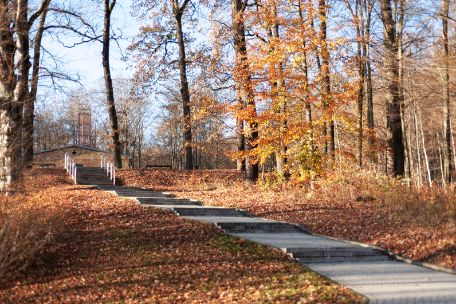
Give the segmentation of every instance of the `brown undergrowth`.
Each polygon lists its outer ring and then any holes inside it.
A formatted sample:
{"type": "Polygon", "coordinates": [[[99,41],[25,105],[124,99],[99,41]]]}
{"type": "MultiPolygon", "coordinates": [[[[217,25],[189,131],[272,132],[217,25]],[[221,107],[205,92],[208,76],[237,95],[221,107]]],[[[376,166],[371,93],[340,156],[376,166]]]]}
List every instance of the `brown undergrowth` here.
{"type": "Polygon", "coordinates": [[[266,187],[246,183],[236,171],[228,170],[204,170],[191,172],[164,170],[125,170],[119,173],[126,185],[140,186],[169,191],[179,196],[198,199],[209,205],[234,207],[244,209],[258,216],[298,223],[314,232],[334,237],[367,243],[387,249],[410,259],[432,263],[451,268],[456,269],[456,194],[453,187],[438,187],[417,189],[411,188],[402,182],[372,172],[354,171],[331,175],[316,181],[312,185],[291,183],[286,186],[270,184],[266,187]]]}
{"type": "Polygon", "coordinates": [[[0,303],[267,303],[359,303],[362,299],[350,291],[306,270],[281,252],[224,235],[214,226],[182,219],[167,211],[139,206],[135,203],[89,187],[72,185],[65,179],[63,171],[55,171],[46,178],[35,178],[36,187],[29,196],[39,198],[48,206],[52,204],[52,213],[57,215],[59,224],[52,231],[52,238],[40,248],[29,267],[11,280],[0,285],[0,303]]]}
{"type": "Polygon", "coordinates": [[[67,184],[68,180],[57,171],[53,170],[44,171],[40,170],[35,170],[26,174],[19,188],[22,189],[15,194],[7,196],[0,194],[0,282],[13,278],[33,263],[35,258],[50,240],[54,231],[58,230],[60,215],[55,207],[57,202],[57,198],[50,195],[56,187],[67,184]],[[49,199],[42,199],[44,197],[49,199]]]}

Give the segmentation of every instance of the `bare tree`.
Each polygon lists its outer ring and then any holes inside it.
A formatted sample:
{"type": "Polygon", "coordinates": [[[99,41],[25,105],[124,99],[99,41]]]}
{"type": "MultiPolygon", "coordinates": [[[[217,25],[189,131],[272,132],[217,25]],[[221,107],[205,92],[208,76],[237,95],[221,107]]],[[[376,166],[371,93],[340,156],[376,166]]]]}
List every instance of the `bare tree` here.
{"type": "Polygon", "coordinates": [[[444,182],[451,183],[452,175],[451,154],[452,156],[451,139],[451,119],[450,96],[450,85],[449,62],[449,41],[448,32],[449,0],[442,0],[442,32],[443,54],[443,115],[444,145],[443,158],[444,182]]]}
{"type": "Polygon", "coordinates": [[[119,135],[118,119],[115,105],[113,84],[110,67],[110,46],[111,36],[110,32],[111,26],[111,14],[116,4],[116,0],[104,0],[104,16],[103,39],[103,43],[102,58],[104,74],[106,97],[111,125],[112,139],[114,151],[113,150],[114,164],[117,168],[122,168],[121,149],[121,145],[119,135]]]}
{"type": "Polygon", "coordinates": [[[179,67],[180,75],[181,91],[183,114],[183,118],[185,161],[185,170],[193,170],[192,140],[191,113],[190,104],[190,94],[187,76],[187,67],[186,54],[182,21],[183,14],[191,0],[185,0],[180,5],[179,0],[171,0],[172,9],[176,24],[176,35],[179,52],[179,67]]]}
{"type": "Polygon", "coordinates": [[[42,40],[45,29],[46,19],[49,10],[48,10],[51,0],[43,2],[43,8],[40,17],[39,23],[33,42],[33,52],[32,73],[30,87],[29,97],[25,99],[23,113],[23,151],[24,163],[26,167],[31,167],[33,161],[34,133],[34,118],[35,104],[37,99],[39,79],[41,55],[42,40]]]}
{"type": "Polygon", "coordinates": [[[12,1],[4,0],[0,2],[0,189],[6,189],[20,178],[23,166],[22,147],[23,106],[29,94],[29,71],[31,67],[29,49],[29,36],[31,27],[35,21],[41,14],[48,4],[48,0],[42,0],[39,8],[28,18],[29,5],[27,0],[12,1]]]}

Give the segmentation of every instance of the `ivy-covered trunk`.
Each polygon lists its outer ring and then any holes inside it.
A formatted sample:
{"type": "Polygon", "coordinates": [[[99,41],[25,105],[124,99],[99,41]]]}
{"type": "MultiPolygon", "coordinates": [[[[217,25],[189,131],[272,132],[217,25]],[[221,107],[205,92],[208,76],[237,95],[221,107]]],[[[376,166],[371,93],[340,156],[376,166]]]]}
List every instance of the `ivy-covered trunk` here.
{"type": "Polygon", "coordinates": [[[6,190],[10,190],[10,186],[19,179],[22,167],[22,147],[21,142],[22,122],[21,117],[22,107],[12,104],[12,98],[8,98],[7,96],[0,96],[0,104],[1,102],[0,111],[0,190],[4,191],[6,190]]]}

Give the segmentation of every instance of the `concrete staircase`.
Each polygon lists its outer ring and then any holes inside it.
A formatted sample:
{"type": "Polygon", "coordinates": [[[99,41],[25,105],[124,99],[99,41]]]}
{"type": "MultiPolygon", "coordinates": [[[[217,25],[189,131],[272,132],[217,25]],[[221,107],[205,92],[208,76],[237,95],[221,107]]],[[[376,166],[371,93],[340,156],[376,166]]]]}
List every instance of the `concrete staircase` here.
{"type": "MultiPolygon", "coordinates": [[[[381,250],[309,234],[298,226],[293,224],[254,217],[244,211],[233,208],[206,206],[195,200],[175,198],[168,194],[134,187],[125,187],[102,184],[97,187],[128,199],[134,200],[142,205],[168,209],[185,218],[214,224],[228,234],[282,250],[307,267],[320,273],[368,297],[370,303],[384,304],[411,303],[425,303],[454,304],[456,297],[456,276],[417,266],[404,263],[395,260],[381,250]]],[[[102,181],[100,176],[92,174],[86,175],[86,180],[93,182],[98,182],[102,181]]]]}
{"type": "Polygon", "coordinates": [[[86,185],[112,185],[113,181],[108,177],[105,170],[101,168],[95,167],[78,167],[77,170],[77,184],[86,185]]]}
{"type": "Polygon", "coordinates": [[[134,200],[143,205],[168,209],[183,217],[193,220],[211,223],[230,234],[251,240],[278,248],[289,254],[294,258],[303,263],[338,263],[356,261],[388,261],[390,257],[380,251],[330,240],[324,240],[319,237],[308,235],[299,225],[254,217],[242,210],[231,208],[204,206],[198,201],[187,199],[176,198],[166,193],[159,192],[133,187],[107,186],[100,186],[99,188],[113,193],[119,196],[134,200]]]}
{"type": "MultiPolygon", "coordinates": [[[[366,296],[371,303],[381,304],[414,303],[427,303],[454,304],[456,297],[456,276],[413,265],[406,264],[395,260],[381,250],[309,234],[298,226],[293,224],[254,217],[244,211],[233,208],[206,206],[195,200],[175,198],[168,194],[134,187],[124,187],[102,184],[97,187],[128,199],[134,200],[142,205],[168,209],[185,218],[214,224],[228,234],[282,250],[307,267],[324,275],[366,296]]],[[[85,175],[85,181],[98,183],[107,180],[96,174],[92,173],[85,175]]]]}

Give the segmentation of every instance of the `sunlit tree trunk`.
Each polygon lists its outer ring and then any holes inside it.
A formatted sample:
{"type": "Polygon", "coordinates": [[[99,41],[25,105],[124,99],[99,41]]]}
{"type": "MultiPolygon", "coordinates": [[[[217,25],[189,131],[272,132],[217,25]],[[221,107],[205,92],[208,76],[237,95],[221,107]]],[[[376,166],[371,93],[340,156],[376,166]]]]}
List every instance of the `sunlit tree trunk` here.
{"type": "Polygon", "coordinates": [[[20,178],[23,166],[22,151],[22,115],[24,101],[28,94],[28,72],[30,68],[29,47],[29,32],[30,28],[27,15],[28,11],[28,1],[24,0],[18,1],[12,4],[7,1],[0,2],[0,95],[0,190],[13,190],[10,186],[20,178]],[[14,72],[17,66],[17,74],[14,72]]]}
{"type": "Polygon", "coordinates": [[[416,149],[417,157],[417,183],[418,187],[422,186],[422,171],[421,162],[422,164],[420,148],[419,133],[419,128],[418,123],[416,106],[414,100],[414,107],[413,111],[414,115],[415,138],[416,149]]]}
{"type": "Polygon", "coordinates": [[[38,90],[39,74],[41,55],[41,44],[43,35],[45,28],[46,17],[48,12],[48,8],[51,1],[44,1],[44,5],[40,20],[34,40],[33,49],[33,54],[32,73],[29,97],[25,99],[23,113],[23,153],[24,163],[26,167],[31,167],[33,161],[34,145],[34,121],[35,117],[34,113],[38,90]]]}
{"type": "MultiPolygon", "coordinates": [[[[313,134],[313,127],[312,104],[308,101],[309,93],[309,71],[308,58],[306,36],[306,19],[304,13],[304,6],[301,0],[298,0],[298,12],[301,24],[302,30],[302,43],[303,69],[304,79],[303,77],[304,85],[304,94],[303,98],[304,102],[304,110],[306,114],[306,120],[309,128],[308,133],[307,144],[311,149],[310,153],[313,153],[313,147],[314,143],[313,134]]],[[[309,26],[313,28],[313,24],[309,26]]]]}
{"type": "MultiPolygon", "coordinates": [[[[279,132],[280,141],[278,144],[278,150],[275,154],[276,160],[276,165],[277,173],[282,177],[287,178],[288,174],[287,165],[288,159],[286,155],[287,151],[287,146],[284,138],[287,128],[287,107],[285,82],[283,72],[283,62],[278,62],[270,65],[271,84],[275,110],[278,118],[279,132]]],[[[269,32],[270,34],[270,43],[277,44],[280,40],[280,28],[278,20],[277,4],[274,2],[271,6],[271,27],[269,32]]],[[[274,46],[271,46],[271,51],[275,52],[274,46]]]]}
{"type": "Polygon", "coordinates": [[[118,168],[122,168],[121,149],[120,136],[117,113],[115,106],[114,93],[112,80],[110,66],[110,44],[111,36],[110,38],[111,16],[112,12],[116,4],[116,0],[104,0],[104,19],[103,42],[102,59],[104,71],[105,86],[108,110],[111,124],[112,139],[114,151],[113,155],[114,159],[114,165],[118,168]]]}

